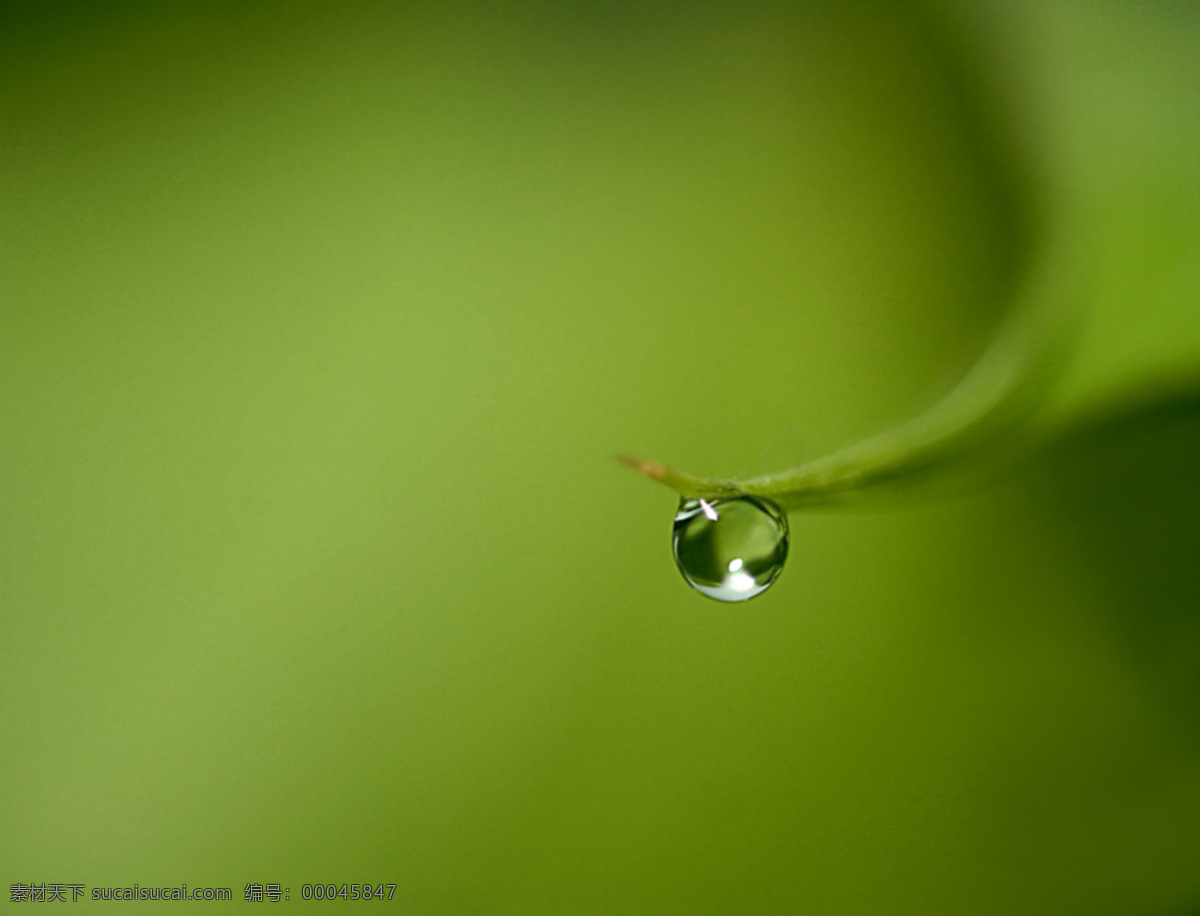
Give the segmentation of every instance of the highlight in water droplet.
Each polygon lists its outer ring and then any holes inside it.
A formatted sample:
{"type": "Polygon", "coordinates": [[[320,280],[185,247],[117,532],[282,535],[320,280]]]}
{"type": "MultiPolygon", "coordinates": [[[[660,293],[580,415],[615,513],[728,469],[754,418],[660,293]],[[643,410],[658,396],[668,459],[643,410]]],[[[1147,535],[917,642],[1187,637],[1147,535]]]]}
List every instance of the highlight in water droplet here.
{"type": "Polygon", "coordinates": [[[675,560],[686,581],[701,593],[717,600],[729,602],[745,601],[760,594],[772,585],[781,572],[788,553],[789,535],[786,513],[768,500],[749,495],[718,500],[682,499],[674,520],[673,549],[675,560]]]}

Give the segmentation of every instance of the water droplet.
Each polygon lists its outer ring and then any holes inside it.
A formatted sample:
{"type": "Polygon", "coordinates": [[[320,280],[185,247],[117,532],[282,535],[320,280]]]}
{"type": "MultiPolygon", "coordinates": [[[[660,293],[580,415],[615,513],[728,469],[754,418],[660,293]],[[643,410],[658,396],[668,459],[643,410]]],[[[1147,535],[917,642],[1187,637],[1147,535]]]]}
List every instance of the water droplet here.
{"type": "Polygon", "coordinates": [[[789,535],[786,514],[775,504],[759,497],[742,496],[718,500],[682,499],[674,520],[673,549],[676,562],[685,579],[701,593],[718,600],[732,602],[748,600],[769,588],[779,576],[787,556],[789,535]]]}

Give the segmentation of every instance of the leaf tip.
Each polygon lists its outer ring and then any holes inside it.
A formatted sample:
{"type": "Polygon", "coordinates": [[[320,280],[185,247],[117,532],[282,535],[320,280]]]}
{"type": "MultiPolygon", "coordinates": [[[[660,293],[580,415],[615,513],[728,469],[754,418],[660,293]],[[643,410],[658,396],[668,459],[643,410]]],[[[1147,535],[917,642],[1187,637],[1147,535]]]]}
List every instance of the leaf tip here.
{"type": "Polygon", "coordinates": [[[667,475],[667,467],[660,462],[641,460],[626,454],[620,454],[617,459],[620,464],[637,471],[650,478],[662,482],[667,475]]]}

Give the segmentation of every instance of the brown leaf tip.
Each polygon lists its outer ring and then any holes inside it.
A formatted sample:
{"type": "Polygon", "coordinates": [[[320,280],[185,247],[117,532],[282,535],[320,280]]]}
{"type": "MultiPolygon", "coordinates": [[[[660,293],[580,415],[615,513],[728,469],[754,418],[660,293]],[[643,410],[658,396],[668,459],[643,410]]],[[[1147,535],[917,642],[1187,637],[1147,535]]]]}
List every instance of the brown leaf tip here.
{"type": "Polygon", "coordinates": [[[645,461],[626,455],[619,455],[618,459],[620,463],[656,480],[662,480],[666,475],[666,467],[662,463],[655,461],[645,461]]]}

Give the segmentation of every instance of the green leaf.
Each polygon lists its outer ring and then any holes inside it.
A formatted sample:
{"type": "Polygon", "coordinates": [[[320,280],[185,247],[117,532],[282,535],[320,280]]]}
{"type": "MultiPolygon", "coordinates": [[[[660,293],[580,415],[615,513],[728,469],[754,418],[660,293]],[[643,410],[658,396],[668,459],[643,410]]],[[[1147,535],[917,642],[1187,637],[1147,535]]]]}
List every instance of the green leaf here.
{"type": "MultiPolygon", "coordinates": [[[[992,36],[1009,34],[1008,55],[1021,54],[1047,91],[1023,121],[1028,146],[1038,149],[1039,196],[1009,195],[1022,209],[1017,222],[1040,227],[1025,236],[1026,252],[1013,263],[1025,266],[1007,317],[974,367],[941,402],[907,422],[793,468],[751,477],[706,478],[651,460],[622,458],[623,463],[689,497],[720,497],[743,493],[770,498],[786,509],[857,502],[884,489],[909,485],[994,452],[1010,454],[1088,423],[1122,422],[1132,401],[1154,412],[1158,392],[1170,402],[1200,378],[1200,211],[1200,160],[1191,154],[1200,144],[1200,93],[1179,94],[1171,86],[1200,76],[1193,48],[1200,33],[1200,17],[1190,8],[1118,4],[1098,9],[1029,4],[1019,9],[1024,45],[1011,46],[1014,9],[990,22],[992,36]],[[1124,44],[1122,95],[1112,102],[1096,79],[1097,33],[1124,44]],[[1040,47],[1025,35],[1057,35],[1055,46],[1040,47]],[[1080,96],[1097,104],[1096,110],[1080,115],[1080,96]],[[1154,129],[1130,131],[1131,119],[1154,129]]],[[[998,185],[1012,189],[1020,185],[1001,147],[984,154],[998,185]]],[[[1000,145],[988,104],[976,100],[977,134],[1000,145]]],[[[947,18],[959,25],[981,13],[957,8],[947,18]]]]}

